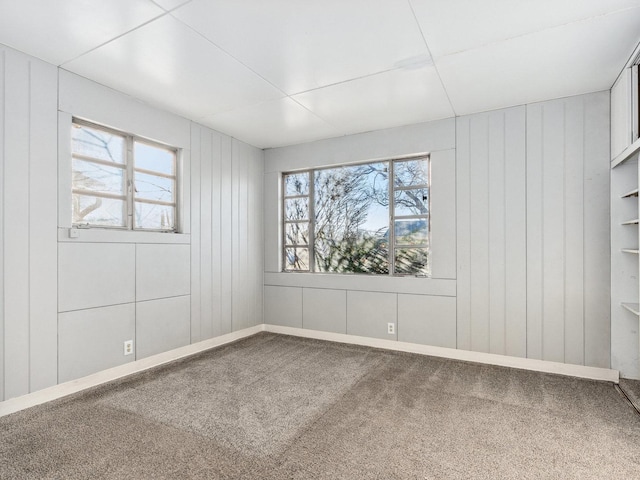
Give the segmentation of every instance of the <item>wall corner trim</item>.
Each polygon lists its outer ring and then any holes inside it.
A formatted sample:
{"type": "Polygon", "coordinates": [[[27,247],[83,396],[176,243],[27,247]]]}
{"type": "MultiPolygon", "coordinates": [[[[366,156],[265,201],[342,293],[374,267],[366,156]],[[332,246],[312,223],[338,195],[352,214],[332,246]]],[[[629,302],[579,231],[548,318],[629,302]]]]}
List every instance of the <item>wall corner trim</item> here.
{"type": "Polygon", "coordinates": [[[396,341],[305,329],[265,324],[264,331],[274,333],[371,347],[403,352],[420,354],[451,359],[527,370],[568,376],[587,379],[619,383],[619,371],[610,369],[570,364],[502,355],[418,344],[396,341]]]}
{"type": "Polygon", "coordinates": [[[12,398],[0,403],[0,417],[73,394],[99,385],[162,365],[209,349],[227,344],[256,334],[264,330],[264,325],[259,325],[216,337],[158,354],[92,374],[84,377],[60,384],[18,397],[12,398]]]}

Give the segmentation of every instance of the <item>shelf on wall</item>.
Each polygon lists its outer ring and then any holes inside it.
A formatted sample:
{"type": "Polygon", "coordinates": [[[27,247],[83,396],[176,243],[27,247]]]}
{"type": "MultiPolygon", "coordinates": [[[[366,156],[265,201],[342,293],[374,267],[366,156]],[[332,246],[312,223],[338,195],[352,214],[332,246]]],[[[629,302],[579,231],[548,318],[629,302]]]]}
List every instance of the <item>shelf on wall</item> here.
{"type": "Polygon", "coordinates": [[[611,161],[611,168],[615,168],[617,166],[621,164],[630,158],[640,150],[640,138],[626,148],[617,156],[611,161]]]}
{"type": "Polygon", "coordinates": [[[640,304],[636,303],[621,303],[621,306],[638,316],[640,316],[640,304]]]}
{"type": "Polygon", "coordinates": [[[636,249],[621,249],[622,252],[636,254],[640,254],[640,250],[636,249]]]}
{"type": "Polygon", "coordinates": [[[624,194],[620,195],[620,198],[627,198],[634,197],[638,197],[639,191],[639,189],[637,188],[633,190],[624,194]]]}
{"type": "Polygon", "coordinates": [[[633,219],[621,223],[621,225],[630,225],[639,224],[639,219],[633,219]]]}

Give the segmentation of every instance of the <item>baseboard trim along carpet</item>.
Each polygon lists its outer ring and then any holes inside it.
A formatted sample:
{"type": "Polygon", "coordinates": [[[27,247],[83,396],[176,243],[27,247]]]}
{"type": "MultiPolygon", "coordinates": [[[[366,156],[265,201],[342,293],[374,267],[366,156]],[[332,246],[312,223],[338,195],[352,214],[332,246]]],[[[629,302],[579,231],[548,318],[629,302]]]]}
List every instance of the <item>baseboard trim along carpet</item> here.
{"type": "Polygon", "coordinates": [[[610,369],[570,364],[502,355],[425,345],[389,340],[365,337],[329,332],[316,331],[307,329],[266,324],[263,331],[302,337],[371,347],[432,356],[492,365],[509,367],[546,373],[557,374],[581,378],[619,383],[619,371],[610,369]]]}
{"type": "Polygon", "coordinates": [[[263,331],[274,333],[398,351],[499,366],[509,367],[540,372],[557,374],[581,378],[619,383],[619,371],[610,369],[577,365],[470,351],[366,337],[267,324],[263,324],[202,341],[99,372],[25,395],[0,402],[0,417],[63,397],[136,373],[168,363],[215,347],[224,345],[251,336],[263,331]]]}
{"type": "Polygon", "coordinates": [[[227,344],[254,335],[264,330],[263,325],[259,325],[248,328],[185,346],[92,374],[84,377],[60,384],[18,397],[12,398],[0,403],[0,417],[34,406],[73,394],[126,376],[146,370],[219,346],[227,344]]]}

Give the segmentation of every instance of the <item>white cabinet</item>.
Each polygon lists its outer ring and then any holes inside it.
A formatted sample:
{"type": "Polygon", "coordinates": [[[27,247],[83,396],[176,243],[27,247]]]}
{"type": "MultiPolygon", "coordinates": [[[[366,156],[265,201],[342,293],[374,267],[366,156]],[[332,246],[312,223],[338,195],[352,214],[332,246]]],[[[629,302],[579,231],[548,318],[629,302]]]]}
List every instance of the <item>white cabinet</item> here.
{"type": "Polygon", "coordinates": [[[611,273],[611,293],[612,297],[611,316],[612,368],[619,370],[625,378],[640,378],[640,339],[638,335],[640,311],[640,241],[639,219],[640,215],[638,191],[639,181],[638,159],[640,154],[639,123],[640,114],[639,107],[638,59],[639,47],[611,89],[611,273]]]}

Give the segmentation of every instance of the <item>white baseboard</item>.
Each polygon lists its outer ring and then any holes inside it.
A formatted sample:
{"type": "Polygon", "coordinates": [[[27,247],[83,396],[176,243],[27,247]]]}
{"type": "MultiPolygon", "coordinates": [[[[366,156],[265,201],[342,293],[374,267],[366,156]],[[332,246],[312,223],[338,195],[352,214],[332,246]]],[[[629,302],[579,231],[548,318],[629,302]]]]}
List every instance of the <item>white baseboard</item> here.
{"type": "Polygon", "coordinates": [[[251,336],[264,330],[263,324],[192,344],[99,372],[18,397],[12,398],[0,403],[0,417],[34,406],[54,400],[139,372],[219,346],[230,343],[243,338],[251,336]]]}
{"type": "Polygon", "coordinates": [[[227,344],[253,335],[262,331],[385,349],[514,368],[619,383],[619,374],[618,370],[568,364],[447,348],[327,332],[265,324],[256,326],[196,343],[119,366],[5,401],[0,403],[0,417],[6,415],[60,398],[136,373],[219,346],[227,344]]]}
{"type": "Polygon", "coordinates": [[[266,324],[264,330],[269,332],[337,342],[385,349],[480,363],[569,376],[597,380],[619,383],[619,374],[617,370],[532,359],[440,347],[403,342],[350,335],[266,324]]]}

